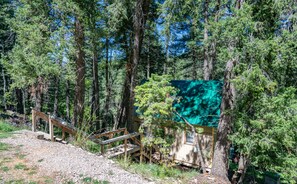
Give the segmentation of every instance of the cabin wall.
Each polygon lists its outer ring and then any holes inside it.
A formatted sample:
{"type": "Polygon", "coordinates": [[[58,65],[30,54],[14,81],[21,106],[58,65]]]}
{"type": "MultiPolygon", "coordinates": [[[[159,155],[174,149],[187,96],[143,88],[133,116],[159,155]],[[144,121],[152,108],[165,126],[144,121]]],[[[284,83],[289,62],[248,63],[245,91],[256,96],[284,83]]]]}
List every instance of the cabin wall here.
{"type": "MultiPolygon", "coordinates": [[[[173,160],[173,161],[178,162],[185,165],[190,166],[196,167],[200,165],[197,151],[193,143],[187,143],[186,140],[186,131],[176,131],[175,134],[176,139],[175,140],[171,150],[170,154],[173,160]]],[[[205,162],[207,167],[211,167],[211,165],[215,140],[214,131],[215,133],[215,128],[205,127],[199,127],[204,130],[203,133],[200,133],[199,136],[201,144],[203,154],[205,162]]]]}

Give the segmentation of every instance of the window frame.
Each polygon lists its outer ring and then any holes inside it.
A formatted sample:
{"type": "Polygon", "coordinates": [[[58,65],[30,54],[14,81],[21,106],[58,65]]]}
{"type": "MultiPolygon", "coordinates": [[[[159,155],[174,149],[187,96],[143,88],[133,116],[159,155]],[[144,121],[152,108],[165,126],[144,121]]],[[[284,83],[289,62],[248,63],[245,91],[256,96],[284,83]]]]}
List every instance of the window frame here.
{"type": "Polygon", "coordinates": [[[184,134],[183,138],[184,136],[184,144],[189,145],[194,145],[194,140],[195,142],[194,137],[194,135],[192,131],[186,130],[185,130],[183,134],[184,134]],[[187,136],[188,138],[188,133],[190,133],[192,137],[191,140],[192,138],[192,142],[188,142],[187,136]]]}

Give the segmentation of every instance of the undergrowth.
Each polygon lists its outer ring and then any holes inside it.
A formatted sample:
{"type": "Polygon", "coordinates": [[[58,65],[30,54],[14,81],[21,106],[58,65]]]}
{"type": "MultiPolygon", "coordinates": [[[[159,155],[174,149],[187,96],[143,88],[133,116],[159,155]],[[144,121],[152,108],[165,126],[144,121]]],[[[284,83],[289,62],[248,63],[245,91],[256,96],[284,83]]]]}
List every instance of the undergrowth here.
{"type": "Polygon", "coordinates": [[[73,144],[78,146],[84,149],[93,153],[97,153],[100,152],[100,146],[94,142],[90,140],[89,139],[90,134],[87,133],[90,132],[90,127],[89,125],[85,125],[77,130],[77,135],[76,133],[75,142],[74,140],[73,144]]]}
{"type": "Polygon", "coordinates": [[[177,168],[171,167],[169,167],[165,165],[149,164],[143,163],[136,163],[129,160],[125,161],[124,159],[118,159],[117,161],[121,167],[130,172],[134,173],[139,174],[148,179],[150,179],[162,184],[167,183],[188,183],[190,179],[197,175],[198,171],[194,170],[194,169],[186,171],[183,171],[177,168]]]}
{"type": "Polygon", "coordinates": [[[0,138],[6,138],[10,136],[11,136],[12,132],[18,129],[16,129],[16,128],[11,125],[7,123],[2,120],[0,120],[0,138]]]}

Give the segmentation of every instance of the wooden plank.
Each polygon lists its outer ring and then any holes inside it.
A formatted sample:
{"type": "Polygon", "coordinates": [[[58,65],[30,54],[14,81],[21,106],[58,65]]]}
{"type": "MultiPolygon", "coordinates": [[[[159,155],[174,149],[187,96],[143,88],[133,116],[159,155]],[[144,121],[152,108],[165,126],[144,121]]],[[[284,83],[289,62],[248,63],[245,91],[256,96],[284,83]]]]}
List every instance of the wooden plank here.
{"type": "Polygon", "coordinates": [[[97,134],[92,136],[92,138],[99,138],[110,135],[111,134],[120,133],[118,132],[123,132],[127,129],[125,128],[121,128],[113,131],[105,132],[101,134],[97,134]]]}
{"type": "Polygon", "coordinates": [[[140,134],[135,132],[136,133],[133,133],[121,136],[106,140],[101,142],[102,145],[107,144],[114,142],[123,140],[131,138],[137,136],[141,135],[140,134]]]}
{"type": "MultiPolygon", "coordinates": [[[[119,145],[119,146],[112,148],[106,151],[106,154],[107,158],[111,158],[119,156],[124,154],[125,153],[123,149],[124,149],[123,146],[125,145],[119,145]],[[113,153],[110,152],[115,152],[113,153]]],[[[127,155],[130,154],[134,153],[140,150],[140,147],[135,145],[129,144],[128,143],[127,150],[127,155]]]]}
{"type": "Polygon", "coordinates": [[[74,136],[75,136],[77,132],[75,132],[77,131],[71,128],[66,125],[63,124],[59,121],[55,119],[51,119],[52,123],[56,126],[60,128],[66,132],[74,136]]]}
{"type": "Polygon", "coordinates": [[[47,122],[49,122],[49,120],[48,116],[44,113],[34,110],[35,112],[36,117],[38,117],[42,119],[47,122]]]}

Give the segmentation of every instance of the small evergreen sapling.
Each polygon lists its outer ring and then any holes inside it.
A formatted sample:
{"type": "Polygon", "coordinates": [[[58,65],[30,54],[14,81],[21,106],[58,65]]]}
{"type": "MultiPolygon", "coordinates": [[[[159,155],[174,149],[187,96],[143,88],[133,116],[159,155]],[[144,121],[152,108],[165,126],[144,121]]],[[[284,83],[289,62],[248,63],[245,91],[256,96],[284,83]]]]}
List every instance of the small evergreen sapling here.
{"type": "MultiPolygon", "coordinates": [[[[146,135],[143,141],[145,146],[160,145],[160,151],[164,154],[169,154],[169,148],[173,142],[173,137],[167,134],[165,137],[164,125],[172,122],[174,114],[173,105],[177,91],[175,88],[170,85],[170,76],[166,75],[160,76],[156,75],[152,75],[146,83],[135,88],[135,106],[137,107],[137,111],[138,115],[143,121],[140,127],[140,132],[145,133],[146,135]]],[[[171,128],[175,128],[172,125],[171,128]]]]}

